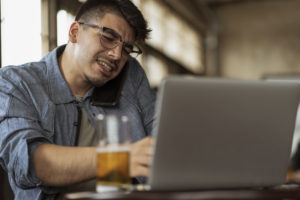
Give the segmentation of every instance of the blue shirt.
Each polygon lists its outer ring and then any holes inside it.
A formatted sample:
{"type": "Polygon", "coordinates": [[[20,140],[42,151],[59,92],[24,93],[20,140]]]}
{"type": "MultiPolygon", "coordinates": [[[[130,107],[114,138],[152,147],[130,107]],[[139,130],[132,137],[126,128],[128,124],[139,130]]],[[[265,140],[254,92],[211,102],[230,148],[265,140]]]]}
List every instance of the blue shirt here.
{"type": "Polygon", "coordinates": [[[154,112],[155,93],[150,89],[148,81],[143,70],[137,61],[130,57],[122,73],[115,79],[104,85],[103,88],[91,88],[87,93],[82,102],[78,102],[61,74],[58,64],[58,58],[64,50],[65,46],[61,46],[49,53],[39,62],[33,62],[18,66],[8,66],[0,70],[0,164],[8,173],[10,183],[15,195],[15,199],[54,199],[57,193],[63,188],[49,187],[44,184],[37,178],[33,165],[33,153],[39,144],[46,143],[68,146],[75,146],[80,122],[80,110],[84,108],[90,120],[97,114],[102,113],[122,113],[129,116],[131,125],[131,138],[133,142],[145,137],[151,134],[154,112]],[[116,104],[108,106],[104,97],[111,97],[116,99],[116,104]]]}

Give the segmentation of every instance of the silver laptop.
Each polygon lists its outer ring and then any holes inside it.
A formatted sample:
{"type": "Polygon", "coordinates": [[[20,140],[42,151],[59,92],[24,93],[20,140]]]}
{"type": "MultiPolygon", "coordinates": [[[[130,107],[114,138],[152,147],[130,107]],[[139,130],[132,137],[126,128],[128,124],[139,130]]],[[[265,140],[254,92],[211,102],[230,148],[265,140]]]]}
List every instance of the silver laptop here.
{"type": "Polygon", "coordinates": [[[168,77],[162,84],[159,91],[156,110],[157,116],[154,128],[154,136],[156,140],[154,156],[148,183],[152,190],[166,190],[205,189],[259,187],[276,186],[284,183],[288,166],[298,104],[300,97],[300,84],[287,82],[247,81],[201,78],[168,77]]]}

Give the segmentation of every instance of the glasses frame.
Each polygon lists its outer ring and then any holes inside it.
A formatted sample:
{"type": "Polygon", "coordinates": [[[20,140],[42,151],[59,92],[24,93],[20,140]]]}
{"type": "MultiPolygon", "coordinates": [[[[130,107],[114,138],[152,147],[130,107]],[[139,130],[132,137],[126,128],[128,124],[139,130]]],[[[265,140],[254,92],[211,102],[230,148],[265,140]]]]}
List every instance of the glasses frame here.
{"type": "MultiPolygon", "coordinates": [[[[84,25],[92,28],[96,28],[101,30],[103,32],[107,30],[109,30],[115,37],[119,38],[119,43],[116,43],[114,47],[107,49],[112,49],[118,46],[122,43],[124,44],[121,46],[125,46],[129,47],[132,46],[132,51],[128,53],[125,49],[124,51],[128,54],[136,53],[137,55],[137,56],[143,53],[143,52],[139,46],[135,44],[130,44],[124,41],[123,40],[121,36],[114,30],[110,28],[94,24],[87,23],[83,22],[77,22],[81,25],[84,25]],[[138,50],[133,50],[134,45],[138,50]]],[[[101,32],[101,37],[103,37],[103,35],[101,32]]],[[[101,43],[101,38],[100,41],[101,43]]],[[[107,48],[106,46],[105,48],[107,48]]]]}

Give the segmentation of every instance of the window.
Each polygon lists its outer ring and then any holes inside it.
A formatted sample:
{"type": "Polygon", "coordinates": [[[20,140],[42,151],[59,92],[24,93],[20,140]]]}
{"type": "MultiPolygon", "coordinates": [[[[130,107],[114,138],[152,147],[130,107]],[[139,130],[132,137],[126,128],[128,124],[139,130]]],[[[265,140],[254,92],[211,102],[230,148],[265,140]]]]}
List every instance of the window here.
{"type": "Polygon", "coordinates": [[[26,1],[14,0],[1,0],[1,49],[2,57],[1,55],[2,66],[13,65],[17,65],[33,61],[37,61],[41,59],[41,16],[41,5],[40,0],[30,0],[26,1]]]}
{"type": "Polygon", "coordinates": [[[145,68],[146,73],[151,82],[150,82],[153,87],[157,87],[161,82],[164,77],[167,76],[168,72],[168,70],[166,64],[163,60],[156,57],[150,54],[151,55],[146,55],[142,63],[146,63],[149,67],[145,68]]]}
{"type": "Polygon", "coordinates": [[[59,10],[57,14],[57,45],[59,46],[67,43],[68,41],[68,33],[70,26],[74,20],[75,18],[75,16],[71,15],[71,14],[64,10],[59,10]]]}
{"type": "MultiPolygon", "coordinates": [[[[170,9],[159,1],[147,0],[133,0],[134,3],[140,8],[148,22],[151,29],[150,39],[146,43],[165,55],[181,65],[189,71],[195,74],[200,74],[204,72],[202,56],[202,37],[198,32],[186,23],[186,21],[178,16],[175,11],[170,9]]],[[[156,86],[159,82],[158,77],[161,79],[168,74],[168,71],[175,71],[173,70],[165,70],[167,64],[160,58],[153,55],[146,59],[142,59],[147,72],[153,71],[149,68],[155,68],[156,73],[147,73],[147,74],[152,85],[156,86]],[[157,67],[165,68],[160,70],[163,74],[158,73],[157,67]],[[157,61],[153,61],[155,58],[157,61]]]]}

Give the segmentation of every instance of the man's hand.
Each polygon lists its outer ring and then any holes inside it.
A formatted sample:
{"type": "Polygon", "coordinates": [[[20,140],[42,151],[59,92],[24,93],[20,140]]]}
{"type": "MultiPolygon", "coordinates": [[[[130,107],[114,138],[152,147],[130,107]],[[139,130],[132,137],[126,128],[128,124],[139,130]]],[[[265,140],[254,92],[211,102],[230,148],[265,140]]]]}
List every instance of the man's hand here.
{"type": "Polygon", "coordinates": [[[143,139],[132,144],[131,145],[130,165],[130,175],[131,177],[142,176],[148,176],[149,174],[149,167],[151,164],[153,153],[153,138],[149,137],[143,139]]]}

